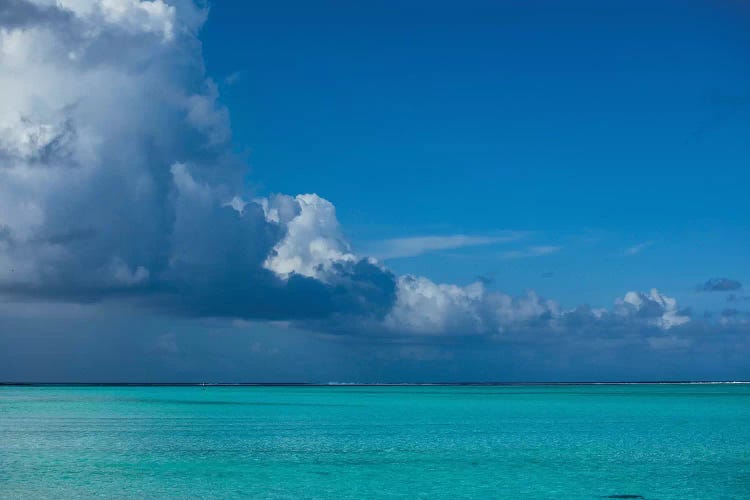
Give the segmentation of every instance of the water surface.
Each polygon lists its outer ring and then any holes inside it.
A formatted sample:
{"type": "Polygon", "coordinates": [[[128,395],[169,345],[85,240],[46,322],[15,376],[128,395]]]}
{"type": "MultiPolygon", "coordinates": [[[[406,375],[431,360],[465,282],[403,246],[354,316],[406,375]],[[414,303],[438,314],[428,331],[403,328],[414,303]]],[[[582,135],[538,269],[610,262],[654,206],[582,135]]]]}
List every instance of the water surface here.
{"type": "Polygon", "coordinates": [[[750,498],[750,385],[589,385],[577,386],[262,387],[0,387],[0,498],[157,498],[255,497],[261,498],[573,498],[640,497],[654,499],[750,498]]]}

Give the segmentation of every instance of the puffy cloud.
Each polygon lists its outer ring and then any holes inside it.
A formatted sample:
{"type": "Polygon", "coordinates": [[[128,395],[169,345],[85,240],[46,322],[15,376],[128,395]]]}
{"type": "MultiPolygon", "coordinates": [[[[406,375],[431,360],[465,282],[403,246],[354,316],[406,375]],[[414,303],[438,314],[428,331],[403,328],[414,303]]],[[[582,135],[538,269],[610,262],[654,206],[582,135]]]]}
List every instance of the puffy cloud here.
{"type": "Polygon", "coordinates": [[[195,181],[185,165],[175,164],[172,168],[176,189],[173,195],[175,214],[168,265],[157,285],[168,294],[168,304],[190,314],[273,319],[314,319],[339,314],[357,314],[363,317],[382,316],[392,303],[394,294],[394,279],[387,270],[340,250],[346,245],[338,233],[338,224],[330,203],[314,195],[304,195],[294,198],[282,195],[248,202],[233,197],[227,203],[223,190],[195,181]]]}
{"type": "Polygon", "coordinates": [[[675,299],[664,295],[653,289],[648,293],[630,291],[621,299],[617,299],[612,310],[591,308],[583,306],[570,310],[565,310],[555,301],[542,298],[532,291],[518,297],[490,291],[480,282],[463,287],[447,284],[437,284],[423,277],[403,276],[398,279],[396,304],[383,322],[387,330],[400,333],[424,335],[481,335],[494,339],[500,339],[509,334],[516,334],[531,331],[544,334],[588,330],[602,331],[606,329],[632,331],[644,328],[653,328],[664,331],[687,324],[691,321],[689,313],[679,309],[675,299]]]}
{"type": "Polygon", "coordinates": [[[228,112],[219,102],[217,88],[205,75],[197,32],[207,13],[190,2],[90,0],[14,1],[0,6],[0,84],[4,90],[0,103],[0,288],[7,294],[85,301],[122,294],[188,314],[283,318],[321,317],[340,311],[381,311],[392,303],[396,283],[390,273],[351,254],[339,230],[333,205],[313,194],[251,201],[243,186],[246,166],[231,156],[227,142],[231,136],[228,112]]]}
{"type": "Polygon", "coordinates": [[[406,275],[398,279],[396,304],[385,320],[386,328],[400,333],[478,335],[476,334],[494,335],[499,334],[509,327],[518,326],[531,321],[550,320],[560,316],[560,308],[554,301],[544,300],[532,292],[520,297],[515,298],[496,292],[488,292],[480,281],[464,287],[446,284],[437,284],[425,278],[406,275]]]}
{"type": "MultiPolygon", "coordinates": [[[[197,33],[207,12],[188,1],[177,2],[122,0],[13,0],[0,6],[0,175],[0,294],[77,302],[118,297],[183,315],[294,321],[295,326],[349,334],[441,338],[461,336],[500,340],[519,335],[530,338],[584,331],[676,330],[691,321],[674,300],[657,292],[628,292],[610,311],[585,307],[568,310],[531,292],[515,297],[488,290],[481,282],[460,287],[410,275],[397,277],[375,260],[356,255],[341,231],[333,204],[317,195],[254,197],[245,186],[246,166],[231,156],[229,113],[220,103],[217,88],[205,74],[197,33]]],[[[407,256],[437,249],[496,243],[520,237],[515,233],[490,237],[452,236],[391,240],[385,243],[384,256],[407,256]]],[[[534,247],[504,256],[509,258],[552,254],[558,247],[534,247]]]]}
{"type": "Polygon", "coordinates": [[[197,127],[190,119],[194,98],[210,101],[217,116],[225,116],[203,75],[201,55],[194,34],[205,14],[191,4],[180,4],[180,9],[160,2],[71,1],[27,2],[18,0],[4,5],[0,35],[0,129],[0,224],[8,235],[0,259],[0,282],[4,288],[42,294],[91,294],[149,284],[168,265],[175,211],[172,194],[176,190],[171,165],[186,157],[200,177],[229,184],[242,177],[243,167],[224,158],[224,151],[211,147],[210,137],[219,129],[228,130],[228,122],[219,120],[197,127]]]}
{"type": "Polygon", "coordinates": [[[623,298],[616,301],[615,313],[619,316],[627,318],[632,317],[643,319],[648,323],[663,329],[668,329],[688,323],[691,317],[684,311],[678,309],[676,300],[659,293],[657,289],[652,289],[648,294],[632,291],[627,293],[623,298]]]}
{"type": "Polygon", "coordinates": [[[343,264],[349,264],[358,260],[351,252],[349,245],[341,233],[334,206],[328,201],[314,194],[307,194],[294,197],[277,196],[270,201],[262,202],[269,221],[285,222],[286,226],[286,235],[273,249],[272,253],[265,262],[264,266],[278,275],[287,278],[294,273],[328,282],[331,275],[336,273],[335,268],[343,264]],[[294,213],[293,217],[288,216],[294,213]]]}
{"type": "Polygon", "coordinates": [[[734,291],[742,288],[742,284],[736,280],[725,278],[714,278],[708,280],[701,286],[699,288],[704,291],[734,291]]]}

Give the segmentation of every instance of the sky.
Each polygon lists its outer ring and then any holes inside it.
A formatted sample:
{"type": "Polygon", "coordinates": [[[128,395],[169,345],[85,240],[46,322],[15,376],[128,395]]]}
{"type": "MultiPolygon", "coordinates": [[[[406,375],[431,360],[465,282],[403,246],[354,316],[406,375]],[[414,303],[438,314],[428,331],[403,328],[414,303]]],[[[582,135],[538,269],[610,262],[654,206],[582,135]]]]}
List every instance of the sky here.
{"type": "Polygon", "coordinates": [[[337,382],[689,380],[750,380],[750,219],[747,204],[750,150],[750,5],[740,1],[595,2],[317,2],[7,0],[0,9],[0,381],[88,382],[337,382]]]}

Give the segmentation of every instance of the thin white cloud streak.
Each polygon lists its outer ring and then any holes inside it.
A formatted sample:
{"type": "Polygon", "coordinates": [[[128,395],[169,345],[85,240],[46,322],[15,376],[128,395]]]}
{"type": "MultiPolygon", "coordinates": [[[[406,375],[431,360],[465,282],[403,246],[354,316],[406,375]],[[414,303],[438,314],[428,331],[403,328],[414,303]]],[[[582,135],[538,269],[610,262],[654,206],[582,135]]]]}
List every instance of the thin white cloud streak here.
{"type": "Polygon", "coordinates": [[[623,256],[633,256],[638,254],[642,252],[653,245],[655,243],[652,241],[645,241],[647,242],[640,243],[627,248],[623,252],[623,256]]]}
{"type": "Polygon", "coordinates": [[[483,246],[510,242],[522,239],[527,233],[519,231],[510,231],[501,235],[493,236],[448,235],[444,236],[428,236],[397,238],[383,240],[374,242],[367,246],[367,253],[381,260],[412,257],[439,250],[451,250],[468,247],[483,246]]]}
{"type": "Polygon", "coordinates": [[[532,246],[522,250],[518,250],[508,251],[501,254],[500,258],[506,260],[528,258],[538,257],[550,255],[559,252],[562,247],[558,246],[532,246]]]}

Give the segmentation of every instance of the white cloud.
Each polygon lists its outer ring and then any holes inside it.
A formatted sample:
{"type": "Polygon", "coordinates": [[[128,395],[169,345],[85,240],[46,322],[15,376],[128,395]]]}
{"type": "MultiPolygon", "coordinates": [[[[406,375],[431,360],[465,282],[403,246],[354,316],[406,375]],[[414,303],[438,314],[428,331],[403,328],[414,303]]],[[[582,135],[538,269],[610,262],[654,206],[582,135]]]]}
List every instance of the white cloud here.
{"type": "Polygon", "coordinates": [[[217,90],[203,74],[202,58],[195,34],[206,14],[188,1],[171,6],[161,1],[70,0],[29,2],[14,0],[8,8],[12,23],[0,29],[0,185],[0,226],[9,233],[0,260],[9,264],[0,269],[0,281],[15,287],[61,288],[130,286],[154,278],[153,270],[166,266],[174,207],[169,193],[175,189],[187,189],[189,180],[171,165],[184,160],[190,161],[194,176],[219,184],[233,184],[244,175],[244,166],[224,160],[225,150],[211,149],[229,135],[228,112],[217,101],[217,90]],[[86,227],[90,237],[73,240],[52,237],[62,233],[77,232],[86,227]]]}
{"type": "Polygon", "coordinates": [[[518,231],[509,231],[503,234],[491,236],[451,235],[439,236],[429,236],[398,238],[388,239],[372,243],[367,248],[368,253],[380,259],[392,259],[416,256],[433,251],[455,249],[476,246],[483,246],[515,241],[524,237],[525,233],[518,231]]]}
{"type": "Polygon", "coordinates": [[[356,262],[358,258],[351,253],[349,245],[342,235],[333,204],[314,194],[304,194],[294,198],[278,196],[271,201],[265,201],[266,215],[268,221],[278,222],[283,219],[286,225],[286,235],[273,249],[272,253],[264,263],[264,267],[285,278],[294,273],[324,281],[333,272],[332,268],[335,264],[356,262]],[[296,204],[296,209],[289,209],[292,204],[296,204]],[[294,215],[290,217],[293,210],[294,215]]]}
{"type": "MultiPolygon", "coordinates": [[[[411,335],[446,335],[502,336],[512,331],[545,334],[561,330],[573,319],[585,324],[643,326],[667,330],[686,324],[690,320],[669,296],[629,292],[610,312],[586,309],[568,311],[532,292],[516,297],[489,291],[480,282],[465,286],[436,283],[424,277],[396,276],[375,261],[356,255],[342,233],[333,204],[314,194],[251,199],[244,187],[247,166],[233,158],[228,145],[231,135],[228,112],[221,104],[216,86],[206,77],[197,33],[206,13],[189,2],[89,0],[37,1],[14,0],[15,9],[0,31],[0,217],[0,293],[74,301],[119,293],[158,292],[167,309],[197,316],[221,316],[256,319],[327,321],[332,330],[411,335]]],[[[512,232],[491,236],[450,235],[392,239],[380,243],[379,255],[385,259],[417,255],[425,252],[515,241],[524,234],[512,232]]],[[[501,255],[508,259],[549,255],[560,250],[558,246],[533,246],[501,255]]]]}
{"type": "Polygon", "coordinates": [[[188,27],[195,28],[203,22],[203,16],[198,15],[194,6],[184,3],[180,6],[184,14],[189,14],[193,17],[191,25],[186,25],[187,18],[178,19],[176,7],[168,4],[162,0],[33,0],[29,2],[46,8],[57,7],[72,14],[77,18],[86,21],[92,36],[99,36],[103,31],[116,29],[121,30],[131,35],[136,35],[148,33],[160,35],[166,43],[175,37],[175,30],[188,27]]]}
{"type": "Polygon", "coordinates": [[[449,331],[454,332],[458,330],[465,334],[482,333],[485,329],[481,316],[476,306],[484,293],[482,284],[474,284],[467,287],[459,287],[455,285],[437,284],[425,278],[406,275],[398,278],[397,301],[385,321],[387,327],[393,330],[405,330],[410,332],[428,334],[440,334],[449,331]]]}
{"type": "Polygon", "coordinates": [[[399,278],[398,282],[396,303],[385,320],[385,324],[388,329],[401,333],[474,335],[481,334],[492,335],[502,333],[506,328],[541,318],[551,319],[560,316],[560,309],[556,302],[542,299],[532,292],[517,298],[495,292],[488,292],[482,283],[478,282],[464,287],[447,284],[437,284],[426,278],[406,275],[399,278]]]}
{"type": "Polygon", "coordinates": [[[479,282],[463,287],[447,284],[437,284],[426,278],[406,275],[398,279],[396,304],[384,320],[386,330],[403,334],[428,335],[482,335],[490,338],[501,337],[506,332],[517,332],[529,329],[547,335],[552,332],[575,331],[584,324],[597,330],[611,328],[633,327],[637,329],[643,327],[667,330],[687,324],[690,320],[689,316],[679,310],[676,300],[666,296],[653,289],[647,294],[639,292],[628,292],[623,299],[616,300],[614,310],[583,308],[563,310],[556,301],[543,299],[533,292],[516,297],[488,290],[479,282]]]}
{"type": "Polygon", "coordinates": [[[632,291],[627,293],[623,298],[616,301],[615,314],[624,317],[635,317],[642,318],[648,323],[663,329],[668,329],[688,323],[690,319],[689,315],[681,312],[678,307],[675,299],[662,294],[656,289],[652,289],[648,294],[632,291]]]}

